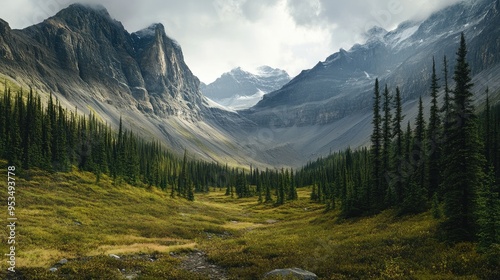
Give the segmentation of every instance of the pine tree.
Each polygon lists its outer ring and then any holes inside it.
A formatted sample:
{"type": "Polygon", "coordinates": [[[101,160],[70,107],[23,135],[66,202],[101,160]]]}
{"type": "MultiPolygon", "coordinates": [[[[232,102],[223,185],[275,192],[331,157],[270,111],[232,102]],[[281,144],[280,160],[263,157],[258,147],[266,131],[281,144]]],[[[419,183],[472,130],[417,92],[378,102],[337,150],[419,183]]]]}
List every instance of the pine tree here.
{"type": "Polygon", "coordinates": [[[263,202],[262,191],[262,180],[261,175],[257,170],[256,175],[256,188],[258,195],[258,200],[259,204],[263,202]]]}
{"type": "Polygon", "coordinates": [[[433,59],[432,73],[431,80],[431,95],[432,99],[431,104],[428,131],[427,146],[428,146],[427,150],[429,154],[428,165],[428,198],[432,198],[436,192],[440,183],[440,169],[441,149],[440,145],[441,137],[441,123],[437,98],[439,89],[438,80],[436,73],[434,57],[433,59]]]}
{"type": "Polygon", "coordinates": [[[479,249],[486,250],[493,244],[500,244],[500,195],[496,190],[496,186],[493,169],[490,165],[486,182],[479,193],[478,204],[478,220],[479,230],[478,234],[479,240],[479,249]]]}
{"type": "MultiPolygon", "coordinates": [[[[425,122],[423,114],[423,108],[422,99],[420,96],[419,101],[419,105],[416,123],[415,136],[413,142],[413,147],[411,151],[412,161],[415,169],[407,185],[402,206],[400,210],[400,214],[408,214],[419,213],[425,210],[425,199],[426,167],[426,161],[424,149],[425,127],[425,122]]],[[[408,149],[407,152],[411,152],[408,149]]]]}
{"type": "Polygon", "coordinates": [[[393,120],[393,137],[395,138],[393,160],[393,165],[392,169],[395,173],[395,177],[392,181],[391,186],[394,187],[395,199],[398,204],[402,202],[403,182],[404,179],[402,175],[404,162],[403,155],[403,133],[401,125],[404,117],[402,114],[402,108],[401,95],[399,87],[396,88],[395,105],[395,112],[393,120]]]}
{"type": "Polygon", "coordinates": [[[453,105],[451,115],[451,125],[446,139],[448,148],[446,149],[443,182],[445,208],[444,206],[446,220],[443,225],[451,242],[475,240],[477,224],[475,215],[477,192],[484,177],[482,173],[483,159],[480,151],[481,145],[478,135],[477,120],[475,116],[471,90],[472,86],[469,66],[466,60],[467,50],[464,35],[462,34],[459,48],[457,54],[457,61],[454,74],[455,88],[453,92],[453,105]]]}
{"type": "Polygon", "coordinates": [[[57,128],[58,133],[56,139],[58,147],[55,152],[57,156],[56,165],[56,170],[63,171],[68,171],[71,163],[69,157],[67,138],[67,134],[68,130],[67,127],[66,112],[61,105],[58,101],[57,128]]]}
{"type": "Polygon", "coordinates": [[[7,139],[6,143],[7,151],[7,156],[8,164],[18,167],[21,167],[21,155],[22,151],[21,140],[21,127],[22,109],[20,109],[21,105],[18,103],[22,101],[22,93],[18,94],[20,97],[16,98],[13,111],[10,110],[11,106],[11,97],[9,91],[7,98],[6,109],[9,110],[10,116],[7,122],[8,125],[6,131],[7,139]]]}
{"type": "MultiPolygon", "coordinates": [[[[382,120],[382,171],[381,169],[382,174],[389,174],[391,170],[390,166],[392,137],[391,122],[392,122],[391,109],[391,97],[386,83],[383,98],[384,96],[383,107],[384,114],[382,120]]],[[[386,204],[391,204],[393,199],[393,192],[387,189],[389,188],[388,176],[384,176],[381,180],[382,188],[386,190],[386,194],[391,194],[386,196],[386,204]]]]}
{"type": "Polygon", "coordinates": [[[485,114],[484,123],[484,135],[485,143],[484,148],[485,146],[484,153],[487,164],[491,162],[491,154],[493,154],[492,147],[492,138],[493,138],[492,134],[491,121],[491,109],[489,97],[489,88],[487,87],[485,91],[486,97],[486,102],[484,116],[485,114]]]}
{"type": "Polygon", "coordinates": [[[425,150],[425,131],[426,125],[423,110],[423,106],[422,99],[420,96],[419,101],[418,113],[416,120],[416,127],[413,147],[414,161],[416,165],[415,179],[413,180],[417,183],[420,190],[424,191],[427,189],[426,185],[427,175],[427,166],[425,150]]]}
{"type": "Polygon", "coordinates": [[[187,149],[186,151],[185,149],[182,163],[182,167],[178,176],[178,181],[177,186],[178,188],[177,193],[181,196],[186,197],[187,194],[189,190],[187,172],[187,149]]]}
{"type": "Polygon", "coordinates": [[[372,146],[371,145],[372,163],[372,185],[371,196],[373,208],[375,210],[381,210],[384,199],[384,193],[382,183],[382,132],[381,125],[380,102],[380,93],[379,82],[377,78],[375,82],[373,109],[373,132],[371,136],[371,140],[372,146]]]}
{"type": "Polygon", "coordinates": [[[290,171],[289,184],[289,189],[288,193],[287,200],[297,200],[298,198],[297,190],[296,187],[294,179],[294,174],[293,170],[290,171]]]}
{"type": "Polygon", "coordinates": [[[271,188],[269,178],[269,172],[266,168],[266,170],[263,182],[264,182],[265,188],[265,203],[269,203],[273,201],[271,192],[271,188]]]}
{"type": "Polygon", "coordinates": [[[447,58],[448,57],[444,56],[443,64],[444,80],[444,90],[445,94],[443,102],[443,107],[442,105],[441,111],[443,114],[443,121],[445,124],[450,121],[451,108],[451,104],[452,100],[450,95],[451,91],[449,87],[448,78],[449,74],[448,69],[448,63],[447,58]]]}
{"type": "Polygon", "coordinates": [[[194,191],[195,187],[193,182],[191,180],[188,184],[186,196],[186,199],[190,201],[194,201],[195,200],[194,191]]]}

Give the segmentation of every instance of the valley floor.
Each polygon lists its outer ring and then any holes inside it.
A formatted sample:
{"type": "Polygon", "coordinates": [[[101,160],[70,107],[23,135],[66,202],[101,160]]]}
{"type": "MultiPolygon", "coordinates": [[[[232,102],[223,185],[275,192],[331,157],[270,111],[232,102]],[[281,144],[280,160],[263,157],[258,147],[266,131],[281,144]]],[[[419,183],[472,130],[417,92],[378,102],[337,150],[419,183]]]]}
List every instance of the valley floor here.
{"type": "MultiPolygon", "coordinates": [[[[314,272],[322,279],[493,279],[499,276],[499,254],[477,254],[474,244],[465,243],[452,246],[439,242],[436,236],[438,221],[432,218],[430,213],[406,217],[396,217],[394,212],[386,211],[376,216],[346,221],[340,220],[336,211],[324,212],[324,206],[309,202],[310,189],[299,189],[299,200],[277,207],[257,203],[256,198],[238,199],[224,196],[224,191],[217,190],[207,194],[197,194],[195,202],[169,198],[169,193],[153,188],[143,188],[113,184],[110,178],[104,177],[97,183],[94,174],[77,172],[48,174],[41,171],[30,171],[17,175],[16,210],[16,279],[260,279],[267,272],[277,268],[298,267],[314,272]],[[56,264],[63,259],[69,260],[64,264],[56,264]],[[50,272],[50,267],[56,267],[58,271],[50,272]]],[[[8,229],[2,225],[0,251],[2,255],[0,278],[8,278],[6,258],[8,229]]],[[[5,187],[0,194],[1,201],[8,201],[5,187]]],[[[6,182],[6,172],[1,171],[0,180],[6,182]]],[[[0,162],[0,170],[6,170],[6,162],[0,162]]]]}

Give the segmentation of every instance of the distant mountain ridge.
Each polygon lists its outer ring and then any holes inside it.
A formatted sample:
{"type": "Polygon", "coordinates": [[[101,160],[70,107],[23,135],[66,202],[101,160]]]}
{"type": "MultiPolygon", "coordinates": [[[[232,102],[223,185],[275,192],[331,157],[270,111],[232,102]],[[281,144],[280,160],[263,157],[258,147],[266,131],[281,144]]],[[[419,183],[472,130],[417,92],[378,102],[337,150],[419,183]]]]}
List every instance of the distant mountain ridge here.
{"type": "Polygon", "coordinates": [[[268,66],[260,66],[254,73],[244,70],[240,67],[235,68],[228,72],[223,74],[213,82],[207,85],[201,84],[201,90],[204,95],[216,102],[231,109],[246,109],[256,104],[267,93],[277,90],[290,81],[290,77],[286,71],[280,69],[276,69],[268,66]]]}
{"type": "Polygon", "coordinates": [[[370,110],[374,79],[378,76],[382,85],[386,83],[393,88],[397,85],[401,87],[405,102],[427,94],[432,56],[436,58],[439,70],[444,54],[449,58],[450,70],[454,67],[455,53],[460,33],[464,32],[468,41],[470,63],[474,75],[481,75],[481,71],[490,69],[500,64],[500,43],[498,39],[500,35],[500,16],[497,0],[477,0],[475,1],[465,1],[448,7],[431,15],[428,19],[421,21],[409,21],[401,23],[395,30],[387,31],[377,26],[367,32],[367,41],[363,44],[357,44],[348,50],[342,49],[316,65],[311,69],[303,71],[289,83],[282,88],[265,96],[256,106],[244,112],[244,115],[261,125],[272,123],[283,127],[316,125],[332,123],[350,115],[356,111],[370,110]],[[279,118],[274,116],[272,112],[278,106],[287,108],[279,118]]]}

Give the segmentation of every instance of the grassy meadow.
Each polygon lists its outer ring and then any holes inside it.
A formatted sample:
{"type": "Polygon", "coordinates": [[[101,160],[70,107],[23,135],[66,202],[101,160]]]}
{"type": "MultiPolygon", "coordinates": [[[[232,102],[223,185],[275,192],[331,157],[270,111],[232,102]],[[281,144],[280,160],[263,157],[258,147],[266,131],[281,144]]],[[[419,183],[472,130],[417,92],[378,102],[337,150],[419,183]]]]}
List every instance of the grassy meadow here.
{"type": "MultiPolygon", "coordinates": [[[[314,272],[322,279],[494,279],[500,276],[498,251],[481,254],[477,253],[475,244],[468,243],[449,245],[440,242],[437,236],[438,220],[433,219],[430,212],[414,216],[398,217],[390,210],[375,216],[350,220],[340,220],[336,211],[324,212],[324,206],[309,202],[310,189],[299,189],[299,200],[277,207],[257,203],[257,198],[239,199],[224,196],[224,190],[203,194],[197,194],[195,202],[169,198],[170,194],[155,188],[134,187],[123,184],[115,185],[110,178],[103,176],[97,184],[94,174],[78,172],[48,174],[37,170],[16,174],[16,215],[18,219],[16,227],[16,279],[124,279],[124,274],[134,275],[132,279],[209,279],[208,276],[183,269],[182,256],[191,252],[204,252],[209,263],[224,269],[228,279],[260,279],[266,272],[276,268],[299,267],[314,272]],[[54,272],[48,270],[64,257],[70,261],[54,272]],[[108,254],[117,254],[121,259],[112,258],[108,254]]],[[[6,161],[0,161],[2,187],[0,199],[6,201],[6,161]]],[[[8,229],[2,225],[0,250],[3,254],[8,252],[8,229]]],[[[0,279],[9,278],[5,255],[0,265],[0,279]]],[[[2,220],[7,224],[6,203],[2,220]]]]}

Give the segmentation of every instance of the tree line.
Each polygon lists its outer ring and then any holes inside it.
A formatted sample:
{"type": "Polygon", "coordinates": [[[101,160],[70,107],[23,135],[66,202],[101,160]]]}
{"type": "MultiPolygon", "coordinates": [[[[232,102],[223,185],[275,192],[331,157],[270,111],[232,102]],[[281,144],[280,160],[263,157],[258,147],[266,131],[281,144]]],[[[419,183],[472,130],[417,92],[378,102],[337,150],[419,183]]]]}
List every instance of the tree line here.
{"type": "Polygon", "coordinates": [[[168,151],[157,141],[148,141],[125,129],[121,118],[117,132],[107,124],[102,122],[97,115],[91,112],[88,116],[80,115],[76,109],[72,111],[64,108],[57,99],[50,95],[47,104],[43,104],[40,96],[31,89],[26,94],[22,89],[13,94],[5,81],[2,99],[0,97],[0,158],[6,159],[9,165],[14,165],[19,169],[26,170],[37,168],[52,172],[70,172],[74,166],[79,170],[93,172],[98,183],[103,173],[109,176],[117,183],[125,182],[136,186],[157,187],[169,192],[172,197],[182,197],[193,201],[196,193],[208,192],[212,188],[226,189],[226,194],[240,198],[258,196],[258,202],[280,204],[297,198],[293,170],[289,169],[260,171],[251,167],[249,172],[242,168],[229,167],[215,163],[189,159],[187,149],[182,158],[168,151]]]}
{"type": "Polygon", "coordinates": [[[343,217],[349,217],[373,214],[390,208],[396,209],[400,215],[420,213],[431,209],[435,218],[444,218],[440,228],[448,240],[453,242],[478,240],[483,248],[500,243],[500,105],[491,106],[488,88],[485,93],[486,103],[484,111],[478,115],[474,107],[470,67],[466,59],[467,51],[465,39],[462,33],[452,79],[454,88],[450,87],[447,57],[443,58],[443,78],[438,78],[436,64],[433,58],[429,93],[431,98],[429,118],[425,119],[422,98],[418,100],[418,112],[412,128],[409,122],[405,125],[400,91],[398,87],[392,95],[387,85],[382,88],[376,79],[373,97],[373,131],[371,137],[371,147],[354,150],[348,149],[307,164],[298,172],[301,179],[301,186],[313,184],[311,199],[326,204],[328,209],[339,207],[343,217]],[[437,101],[441,86],[444,93],[441,102],[437,101]]]}

